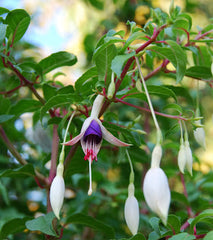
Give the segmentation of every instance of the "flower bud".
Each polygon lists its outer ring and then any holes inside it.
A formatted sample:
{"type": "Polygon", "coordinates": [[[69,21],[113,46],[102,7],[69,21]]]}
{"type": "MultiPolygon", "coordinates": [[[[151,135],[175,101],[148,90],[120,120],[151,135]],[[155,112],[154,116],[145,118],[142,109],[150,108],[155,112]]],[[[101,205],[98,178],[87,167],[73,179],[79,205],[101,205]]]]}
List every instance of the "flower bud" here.
{"type": "Polygon", "coordinates": [[[170,203],[170,199],[171,199],[169,186],[167,178],[164,172],[161,168],[157,167],[155,168],[151,168],[146,174],[145,179],[144,177],[143,191],[146,203],[154,213],[156,213],[161,219],[165,226],[167,222],[167,220],[169,207],[170,203]]]}
{"type": "Polygon", "coordinates": [[[155,168],[154,167],[160,168],[159,167],[162,156],[162,148],[160,144],[157,144],[154,148],[152,152],[151,163],[151,167],[155,168]]]}
{"type": "Polygon", "coordinates": [[[128,197],[125,203],[124,214],[127,225],[129,229],[133,235],[137,234],[139,223],[139,207],[138,202],[134,195],[134,184],[132,183],[130,183],[128,189],[128,197]]]}
{"type": "Polygon", "coordinates": [[[186,159],[187,161],[186,157],[186,153],[185,146],[183,143],[181,143],[180,148],[178,154],[178,165],[181,172],[184,173],[184,171],[186,164],[186,159]]]}
{"type": "Polygon", "coordinates": [[[191,176],[192,176],[192,167],[193,161],[192,152],[188,141],[186,139],[185,143],[185,147],[186,163],[186,167],[191,176]]]}
{"type": "MultiPolygon", "coordinates": [[[[194,132],[194,136],[197,143],[203,147],[204,149],[206,148],[205,137],[205,132],[203,127],[198,127],[192,132],[194,132]]],[[[200,121],[196,121],[196,123],[200,125],[201,123],[200,121]]]]}
{"type": "Polygon", "coordinates": [[[115,83],[113,78],[113,81],[111,81],[108,88],[107,96],[109,99],[113,99],[112,98],[115,92],[115,83]]]}
{"type": "Polygon", "coordinates": [[[59,215],[61,208],[63,204],[64,197],[65,191],[65,185],[63,177],[63,164],[60,163],[57,168],[57,174],[53,180],[52,185],[51,183],[50,194],[50,201],[53,211],[55,215],[58,219],[60,218],[59,215]]]}

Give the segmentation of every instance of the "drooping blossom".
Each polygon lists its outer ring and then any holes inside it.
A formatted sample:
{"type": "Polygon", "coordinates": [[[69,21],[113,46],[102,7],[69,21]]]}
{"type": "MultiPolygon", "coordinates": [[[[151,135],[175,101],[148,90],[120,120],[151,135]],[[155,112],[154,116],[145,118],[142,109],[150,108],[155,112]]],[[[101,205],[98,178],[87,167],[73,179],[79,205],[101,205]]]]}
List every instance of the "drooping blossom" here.
{"type": "Polygon", "coordinates": [[[166,226],[168,214],[171,197],[168,181],[168,180],[164,172],[161,168],[157,167],[151,167],[146,174],[144,179],[143,190],[144,196],[147,204],[153,212],[157,214],[161,219],[166,226]]]}
{"type": "Polygon", "coordinates": [[[64,168],[62,163],[59,163],[58,167],[57,168],[57,173],[55,177],[52,182],[50,189],[50,201],[52,209],[55,215],[58,219],[60,218],[59,214],[63,204],[65,191],[65,185],[63,177],[63,170],[64,168]]]}
{"type": "Polygon", "coordinates": [[[133,235],[137,234],[138,230],[139,222],[139,207],[138,202],[134,195],[134,184],[132,183],[130,183],[128,187],[128,197],[126,200],[124,210],[124,214],[127,225],[129,229],[133,235]]]}
{"type": "Polygon", "coordinates": [[[143,188],[144,197],[147,204],[153,212],[157,214],[161,219],[166,226],[168,214],[171,197],[170,190],[167,177],[166,176],[164,172],[160,167],[160,163],[162,155],[162,148],[160,144],[157,144],[152,152],[151,167],[146,174],[144,179],[143,188]]]}
{"type": "Polygon", "coordinates": [[[181,172],[184,173],[185,168],[186,164],[186,159],[187,161],[186,155],[186,151],[184,143],[182,142],[180,146],[180,148],[178,154],[178,165],[181,172]]]}
{"type": "Polygon", "coordinates": [[[93,161],[93,160],[97,161],[97,155],[100,149],[102,142],[103,138],[104,139],[110,143],[117,146],[129,146],[131,145],[121,141],[114,136],[103,126],[101,121],[98,118],[101,108],[103,104],[104,97],[102,95],[98,95],[95,100],[92,107],[91,116],[86,119],[83,124],[80,134],[75,137],[71,140],[65,143],[65,145],[73,145],[80,141],[81,143],[82,148],[85,154],[84,159],[89,161],[89,166],[90,184],[88,194],[91,195],[92,193],[92,180],[91,165],[93,161]]]}

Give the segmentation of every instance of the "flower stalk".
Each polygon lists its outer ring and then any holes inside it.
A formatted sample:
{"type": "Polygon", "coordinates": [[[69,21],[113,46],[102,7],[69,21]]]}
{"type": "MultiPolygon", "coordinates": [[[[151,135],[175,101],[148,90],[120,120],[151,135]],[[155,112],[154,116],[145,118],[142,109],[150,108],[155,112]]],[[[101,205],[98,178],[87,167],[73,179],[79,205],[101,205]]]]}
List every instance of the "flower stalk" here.
{"type": "Polygon", "coordinates": [[[139,207],[138,202],[134,195],[135,191],[134,182],[134,172],[133,167],[128,151],[126,150],[127,157],[129,161],[130,167],[130,176],[128,190],[128,197],[126,200],[124,210],[124,215],[126,222],[127,225],[129,229],[133,235],[137,234],[138,230],[139,222],[139,207]]]}
{"type": "MultiPolygon", "coordinates": [[[[64,154],[65,149],[65,145],[62,145],[62,148],[59,159],[59,163],[57,167],[56,175],[52,182],[50,189],[50,201],[52,209],[55,215],[59,220],[60,218],[59,214],[63,204],[65,191],[65,185],[63,176],[64,168],[64,158],[65,152],[64,154]]],[[[75,114],[75,111],[74,111],[71,116],[68,122],[64,137],[63,144],[66,140],[66,138],[68,131],[69,127],[73,118],[75,114]]]]}

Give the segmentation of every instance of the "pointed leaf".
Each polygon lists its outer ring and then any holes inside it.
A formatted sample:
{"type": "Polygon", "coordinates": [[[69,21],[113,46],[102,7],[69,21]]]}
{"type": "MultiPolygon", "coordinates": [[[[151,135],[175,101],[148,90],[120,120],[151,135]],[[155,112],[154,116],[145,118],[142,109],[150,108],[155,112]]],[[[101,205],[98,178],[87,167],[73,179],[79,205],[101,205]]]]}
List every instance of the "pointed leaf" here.
{"type": "Polygon", "coordinates": [[[190,234],[183,232],[185,233],[180,233],[176,235],[171,237],[171,238],[168,239],[172,240],[193,240],[197,238],[193,235],[188,235],[190,234]]]}
{"type": "Polygon", "coordinates": [[[25,10],[21,9],[15,9],[8,13],[8,14],[5,21],[8,25],[7,32],[7,36],[9,39],[11,34],[14,36],[12,36],[14,43],[18,41],[22,38],[28,27],[30,23],[30,19],[31,20],[29,15],[25,10]]]}
{"type": "Polygon", "coordinates": [[[0,46],[4,40],[6,35],[7,25],[5,24],[1,24],[0,22],[0,46]]]}
{"type": "Polygon", "coordinates": [[[31,164],[27,164],[23,166],[15,169],[10,169],[0,172],[0,177],[9,177],[11,178],[16,177],[14,178],[21,177],[26,177],[26,175],[29,176],[35,176],[34,168],[31,164]]]}
{"type": "Polygon", "coordinates": [[[15,116],[13,115],[0,115],[0,123],[1,123],[5,122],[13,118],[15,116]]]}
{"type": "Polygon", "coordinates": [[[2,15],[6,13],[11,12],[7,9],[2,7],[0,7],[0,15],[2,15]]]}
{"type": "Polygon", "coordinates": [[[50,109],[54,107],[62,106],[63,105],[68,104],[72,105],[71,104],[76,102],[81,101],[81,97],[78,95],[71,93],[69,94],[62,94],[51,97],[41,109],[40,112],[40,119],[42,119],[46,112],[50,109]]]}
{"type": "Polygon", "coordinates": [[[41,216],[37,218],[26,222],[26,226],[29,230],[34,231],[39,231],[45,234],[52,236],[58,236],[55,232],[53,228],[52,221],[55,217],[54,213],[52,212],[49,213],[43,216],[41,216]]]}
{"type": "Polygon", "coordinates": [[[4,224],[1,229],[0,235],[0,239],[5,239],[8,235],[22,232],[26,229],[25,225],[26,221],[27,221],[31,218],[28,217],[24,217],[26,218],[16,218],[9,221],[4,224]]]}
{"type": "Polygon", "coordinates": [[[112,71],[114,71],[118,77],[119,78],[122,72],[123,66],[127,60],[135,55],[135,54],[133,51],[132,53],[124,55],[119,55],[115,57],[112,61],[111,66],[112,71]]]}
{"type": "Polygon", "coordinates": [[[42,68],[43,74],[45,74],[59,67],[66,66],[70,66],[74,65],[77,61],[77,57],[73,54],[69,53],[70,52],[60,51],[62,52],[58,52],[54,53],[47,57],[43,59],[39,62],[39,66],[42,68]]]}
{"type": "Polygon", "coordinates": [[[210,79],[212,76],[211,69],[210,67],[202,66],[195,66],[188,68],[186,71],[186,76],[197,78],[200,78],[205,80],[206,79],[210,79]]]}
{"type": "Polygon", "coordinates": [[[39,109],[42,105],[39,101],[31,99],[22,99],[10,108],[10,112],[8,112],[12,115],[13,113],[15,116],[19,116],[24,113],[27,112],[34,112],[39,109]]]}
{"type": "Polygon", "coordinates": [[[204,221],[205,223],[205,219],[211,218],[212,220],[213,216],[213,209],[207,209],[205,210],[199,214],[199,215],[195,217],[191,223],[190,228],[191,233],[193,233],[194,226],[199,222],[200,222],[204,221]]]}

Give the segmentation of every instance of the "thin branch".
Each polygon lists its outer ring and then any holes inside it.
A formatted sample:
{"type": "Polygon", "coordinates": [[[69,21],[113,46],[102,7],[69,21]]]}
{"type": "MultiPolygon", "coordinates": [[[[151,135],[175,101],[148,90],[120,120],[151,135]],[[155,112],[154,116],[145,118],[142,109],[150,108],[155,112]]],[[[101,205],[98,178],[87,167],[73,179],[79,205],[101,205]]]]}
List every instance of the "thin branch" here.
{"type": "MultiPolygon", "coordinates": [[[[3,141],[7,147],[10,152],[21,165],[25,165],[29,163],[24,159],[22,157],[11,142],[7,136],[3,128],[2,127],[1,125],[0,128],[0,135],[3,140],[3,141]]],[[[47,180],[44,175],[43,175],[40,173],[35,169],[35,173],[38,180],[42,182],[46,185],[47,184],[47,180]]]]}
{"type": "MultiPolygon", "coordinates": [[[[136,108],[142,111],[145,111],[151,113],[150,109],[145,108],[129,103],[117,98],[114,100],[117,102],[119,102],[129,106],[136,108]]],[[[186,121],[190,120],[185,118],[184,117],[171,115],[162,113],[155,111],[155,114],[163,117],[174,119],[186,121]]]]}

